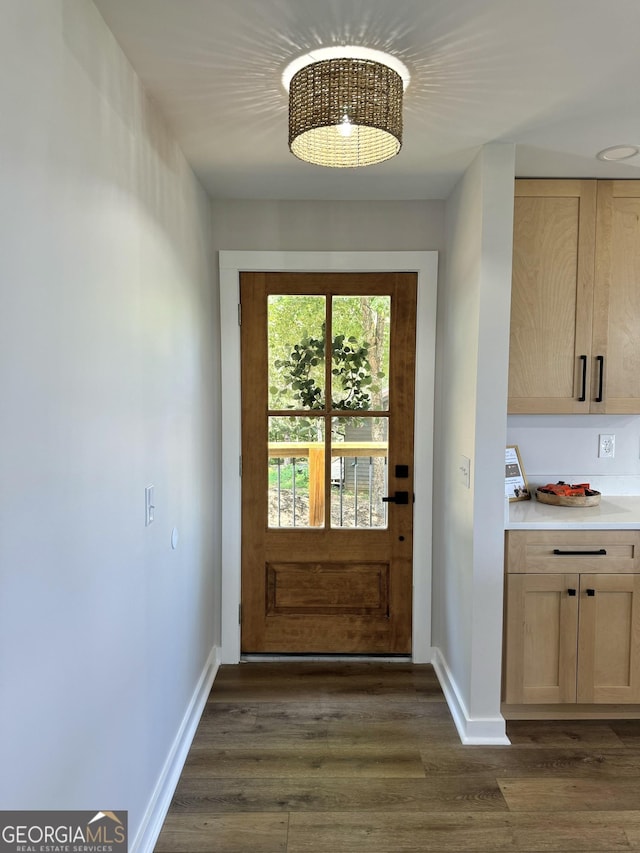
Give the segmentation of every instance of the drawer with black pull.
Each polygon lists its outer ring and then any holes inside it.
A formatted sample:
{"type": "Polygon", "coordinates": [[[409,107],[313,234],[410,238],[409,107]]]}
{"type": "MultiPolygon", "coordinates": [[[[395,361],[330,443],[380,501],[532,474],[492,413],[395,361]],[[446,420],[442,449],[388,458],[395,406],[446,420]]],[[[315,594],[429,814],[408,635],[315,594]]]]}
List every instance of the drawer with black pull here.
{"type": "Polygon", "coordinates": [[[640,530],[510,530],[507,535],[506,562],[507,573],[564,573],[568,572],[589,573],[640,573],[640,530]]]}

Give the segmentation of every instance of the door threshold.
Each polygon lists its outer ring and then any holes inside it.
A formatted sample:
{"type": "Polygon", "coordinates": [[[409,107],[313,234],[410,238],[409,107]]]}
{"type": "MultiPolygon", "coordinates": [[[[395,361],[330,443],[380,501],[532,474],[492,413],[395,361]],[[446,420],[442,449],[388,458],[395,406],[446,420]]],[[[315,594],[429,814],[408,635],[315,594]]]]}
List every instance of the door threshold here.
{"type": "Polygon", "coordinates": [[[408,655],[373,655],[351,654],[317,654],[295,653],[280,654],[266,653],[250,653],[240,655],[240,662],[289,662],[296,661],[309,662],[313,661],[326,662],[362,662],[381,663],[385,662],[394,663],[412,663],[412,657],[408,655]]]}

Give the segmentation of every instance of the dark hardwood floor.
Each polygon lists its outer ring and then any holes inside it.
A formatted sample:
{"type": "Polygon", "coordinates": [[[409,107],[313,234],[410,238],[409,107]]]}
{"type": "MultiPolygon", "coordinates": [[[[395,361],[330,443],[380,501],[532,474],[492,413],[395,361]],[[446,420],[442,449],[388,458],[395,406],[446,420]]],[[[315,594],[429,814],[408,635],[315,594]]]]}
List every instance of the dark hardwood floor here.
{"type": "Polygon", "coordinates": [[[248,663],[220,668],[157,845],[155,853],[442,853],[480,851],[484,853],[566,853],[640,850],[640,721],[512,722],[508,725],[511,747],[462,747],[432,667],[400,663],[299,662],[287,663],[248,663]]]}

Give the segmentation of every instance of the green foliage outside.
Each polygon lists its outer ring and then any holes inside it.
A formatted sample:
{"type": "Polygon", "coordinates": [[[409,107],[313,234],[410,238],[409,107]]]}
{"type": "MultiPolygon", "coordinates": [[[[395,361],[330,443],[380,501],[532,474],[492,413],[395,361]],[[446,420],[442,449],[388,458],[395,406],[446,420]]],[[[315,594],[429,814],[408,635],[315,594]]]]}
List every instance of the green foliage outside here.
{"type": "MultiPolygon", "coordinates": [[[[322,324],[322,338],[306,337],[296,344],[286,358],[274,360],[274,366],[281,374],[286,384],[282,387],[271,386],[270,391],[275,401],[283,401],[287,397],[293,397],[295,409],[324,409],[323,383],[314,368],[325,367],[325,328],[322,324]]],[[[359,344],[355,336],[336,335],[332,343],[332,374],[334,378],[332,408],[342,410],[367,410],[371,408],[371,392],[380,393],[380,384],[374,384],[369,357],[369,345],[365,342],[359,344]]],[[[378,381],[385,375],[381,372],[375,376],[378,381]]]]}
{"type": "MultiPolygon", "coordinates": [[[[290,464],[281,464],[278,466],[277,460],[273,459],[270,462],[268,472],[268,482],[269,488],[277,488],[278,484],[278,468],[280,468],[280,490],[292,490],[293,484],[293,472],[294,466],[290,464]]],[[[309,484],[309,472],[307,462],[301,463],[297,462],[295,466],[295,478],[296,490],[304,492],[308,492],[309,484]]]]}
{"type": "MultiPolygon", "coordinates": [[[[269,302],[269,323],[270,409],[287,409],[322,410],[325,405],[325,369],[326,337],[325,298],[317,296],[271,296],[269,302]]],[[[332,323],[335,334],[331,343],[333,408],[346,411],[366,411],[380,406],[383,382],[388,375],[388,343],[390,306],[388,297],[336,297],[333,301],[332,323]]],[[[321,440],[316,422],[302,418],[273,418],[270,430],[270,440],[321,440]]]]}

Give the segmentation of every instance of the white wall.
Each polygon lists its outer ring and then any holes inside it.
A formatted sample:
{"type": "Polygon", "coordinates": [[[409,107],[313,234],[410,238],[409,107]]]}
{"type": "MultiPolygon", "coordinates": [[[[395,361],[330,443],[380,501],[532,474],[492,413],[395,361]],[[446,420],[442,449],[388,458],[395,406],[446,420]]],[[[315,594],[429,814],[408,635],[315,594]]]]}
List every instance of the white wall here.
{"type": "Polygon", "coordinates": [[[466,742],[500,741],[504,736],[504,724],[499,714],[501,658],[504,492],[504,447],[506,439],[506,414],[513,201],[514,152],[512,145],[492,144],[484,147],[448,200],[446,207],[446,249],[439,291],[438,316],[434,506],[434,552],[433,643],[436,648],[436,663],[461,735],[466,742]],[[471,485],[467,489],[460,480],[461,456],[471,458],[471,485]]]}
{"type": "Polygon", "coordinates": [[[215,248],[223,250],[336,251],[387,251],[438,250],[444,247],[444,201],[389,201],[367,202],[343,201],[278,201],[214,200],[212,204],[215,248]]]}
{"type": "Polygon", "coordinates": [[[531,488],[559,480],[567,482],[587,482],[606,495],[640,495],[640,415],[595,415],[511,415],[508,419],[507,442],[519,446],[522,462],[531,488]],[[615,455],[614,459],[598,457],[599,437],[602,433],[615,435],[615,455]]]}
{"type": "Polygon", "coordinates": [[[2,430],[0,453],[0,735],[2,742],[0,806],[5,809],[128,809],[132,839],[138,829],[220,629],[215,594],[219,581],[219,514],[217,296],[212,287],[211,219],[209,202],[148,100],[106,26],[89,0],[0,0],[0,186],[0,374],[2,430]],[[156,490],[156,521],[144,527],[144,487],[152,482],[156,490]],[[181,535],[176,551],[169,546],[174,525],[181,535]]]}

